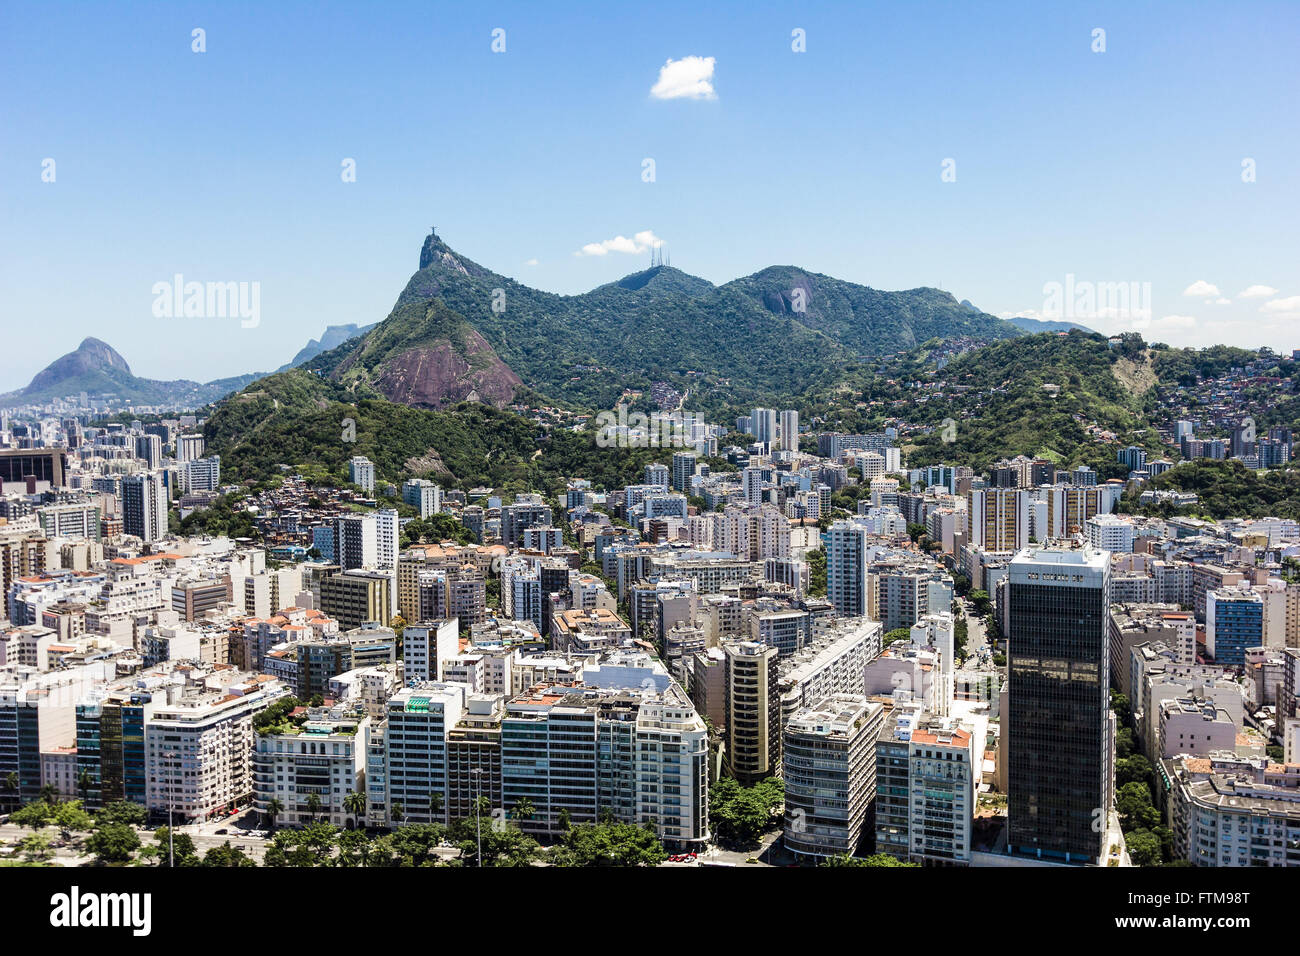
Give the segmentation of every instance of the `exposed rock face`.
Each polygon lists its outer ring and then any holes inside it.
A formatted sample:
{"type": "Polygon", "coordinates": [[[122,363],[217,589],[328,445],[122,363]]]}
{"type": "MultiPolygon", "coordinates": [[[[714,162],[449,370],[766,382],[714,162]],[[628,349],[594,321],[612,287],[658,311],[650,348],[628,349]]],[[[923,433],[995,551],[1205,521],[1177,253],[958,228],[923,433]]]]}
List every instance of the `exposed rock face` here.
{"type": "Polygon", "coordinates": [[[501,407],[511,402],[521,379],[507,367],[479,334],[472,330],[467,333],[463,350],[459,350],[447,339],[404,350],[386,359],[376,371],[372,384],[389,400],[416,407],[438,408],[466,400],[474,400],[501,407]]]}

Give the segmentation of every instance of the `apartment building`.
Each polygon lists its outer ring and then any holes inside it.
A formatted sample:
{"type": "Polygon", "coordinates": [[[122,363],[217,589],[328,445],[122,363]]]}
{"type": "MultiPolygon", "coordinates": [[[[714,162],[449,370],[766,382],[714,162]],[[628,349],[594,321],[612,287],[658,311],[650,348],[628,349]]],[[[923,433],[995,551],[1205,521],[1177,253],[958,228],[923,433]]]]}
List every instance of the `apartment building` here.
{"type": "Polygon", "coordinates": [[[281,683],[265,676],[245,675],[229,683],[199,689],[189,688],[183,696],[156,706],[144,730],[144,745],[147,807],[154,819],[165,820],[169,814],[176,823],[203,821],[250,799],[253,792],[252,756],[255,738],[252,721],[254,715],[290,691],[281,683]]]}
{"type": "Polygon", "coordinates": [[[313,707],[301,724],[256,737],[253,754],[253,806],[264,816],[274,799],[282,808],[276,823],[295,826],[321,821],[343,828],[365,825],[364,815],[354,814],[344,803],[351,793],[364,793],[365,758],[371,720],[364,710],[339,705],[331,709],[313,707]],[[312,794],[319,800],[319,808],[313,809],[312,794]]]}
{"type": "Polygon", "coordinates": [[[876,794],[876,746],[883,719],[883,706],[860,695],[843,694],[830,696],[815,707],[801,708],[786,721],[782,749],[782,771],[785,787],[784,847],[804,861],[814,863],[827,857],[854,853],[861,843],[876,794]]]}

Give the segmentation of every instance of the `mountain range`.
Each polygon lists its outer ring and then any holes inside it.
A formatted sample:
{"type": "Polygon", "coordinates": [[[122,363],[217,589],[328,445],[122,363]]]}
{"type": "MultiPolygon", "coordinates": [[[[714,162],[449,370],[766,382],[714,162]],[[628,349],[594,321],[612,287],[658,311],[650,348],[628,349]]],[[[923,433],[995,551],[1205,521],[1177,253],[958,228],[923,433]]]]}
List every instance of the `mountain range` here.
{"type": "Polygon", "coordinates": [[[26,387],[0,395],[0,408],[29,404],[39,404],[85,392],[91,398],[119,404],[158,405],[176,409],[192,409],[217,400],[262,377],[262,372],[215,380],[205,383],[188,380],[161,381],[139,377],[133,374],[126,360],[109,345],[98,338],[88,337],[73,351],[61,356],[36,375],[26,387]]]}
{"type": "MultiPolygon", "coordinates": [[[[521,396],[587,410],[612,408],[617,402],[643,396],[658,382],[688,395],[691,408],[714,413],[765,403],[791,404],[811,392],[835,387],[848,370],[940,340],[980,346],[1063,324],[1000,319],[935,288],[886,292],[793,266],[774,266],[720,285],[661,264],[579,295],[563,296],[531,288],[470,261],[431,232],[420,249],[417,269],[382,323],[330,325],[274,374],[301,366],[358,395],[370,394],[413,407],[437,409],[468,400],[503,408],[521,396]]],[[[50,364],[26,388],[0,396],[0,405],[38,402],[82,392],[138,404],[203,405],[264,377],[258,373],[204,383],[136,378],[120,355],[98,339],[87,339],[74,351],[50,364]]]]}
{"type": "Polygon", "coordinates": [[[661,264],[579,295],[565,296],[532,289],[462,256],[431,232],[422,245],[417,268],[386,319],[360,337],[312,357],[303,366],[347,387],[365,385],[392,401],[429,409],[468,399],[500,406],[512,401],[522,386],[554,402],[585,408],[610,408],[628,392],[643,392],[659,381],[691,394],[692,408],[715,409],[795,399],[812,387],[831,385],[853,364],[916,348],[926,341],[964,339],[979,345],[1025,334],[1026,330],[958,301],[950,294],[930,287],[889,293],[792,266],[778,266],[720,285],[661,264]]]}

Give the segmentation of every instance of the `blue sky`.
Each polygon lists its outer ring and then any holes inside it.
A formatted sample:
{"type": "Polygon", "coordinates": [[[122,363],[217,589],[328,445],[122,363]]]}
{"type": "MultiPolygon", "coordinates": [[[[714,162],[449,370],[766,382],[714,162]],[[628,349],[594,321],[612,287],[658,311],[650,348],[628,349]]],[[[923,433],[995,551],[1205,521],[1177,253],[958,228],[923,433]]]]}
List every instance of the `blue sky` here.
{"type": "Polygon", "coordinates": [[[1292,3],[817,3],[307,4],[5,5],[0,13],[0,301],[7,347],[0,352],[0,390],[16,387],[89,334],[110,342],[141,376],[206,379],[277,367],[328,324],[382,320],[410,275],[430,224],[455,249],[490,268],[542,289],[575,294],[644,267],[645,253],[577,254],[586,245],[647,232],[666,243],[675,266],[719,283],[773,264],[793,264],[888,290],[936,284],[994,314],[1043,314],[1048,282],[1150,284],[1150,315],[1079,318],[1106,331],[1132,327],[1168,343],[1300,347],[1300,131],[1295,53],[1300,7],[1292,3]],[[244,329],[237,318],[156,318],[152,286],[179,273],[188,281],[260,282],[260,324],[244,329]],[[712,57],[706,97],[652,97],[666,61],[712,57]],[[192,29],[206,31],[206,53],[192,53],[192,29]],[[343,159],[356,160],[356,182],[341,181],[343,159]],[[793,29],[805,30],[806,52],[791,51],[793,29]],[[492,52],[493,29],[505,29],[505,53],[492,52]],[[942,181],[943,160],[955,160],[956,181],[942,181]],[[42,182],[44,159],[55,160],[55,182],[42,182]],[[655,160],[655,181],[642,181],[643,159],[655,160]],[[1105,52],[1094,52],[1093,29],[1105,29],[1105,52]],[[1243,182],[1244,159],[1254,160],[1255,182],[1243,182]]]}

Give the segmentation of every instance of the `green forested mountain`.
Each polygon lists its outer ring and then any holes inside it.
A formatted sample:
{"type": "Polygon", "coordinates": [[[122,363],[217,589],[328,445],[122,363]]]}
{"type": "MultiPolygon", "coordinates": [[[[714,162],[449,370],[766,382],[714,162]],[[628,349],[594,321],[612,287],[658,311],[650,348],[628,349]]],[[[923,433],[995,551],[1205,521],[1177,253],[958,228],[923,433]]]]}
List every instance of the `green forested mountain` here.
{"type": "Polygon", "coordinates": [[[636,479],[649,460],[665,460],[657,450],[602,449],[588,435],[565,430],[542,433],[524,417],[473,401],[437,410],[415,408],[386,400],[364,384],[340,385],[307,370],[297,369],[269,375],[216,406],[204,427],[208,450],[221,455],[226,473],[241,480],[264,479],[278,473],[280,465],[305,466],[314,474],[345,481],[347,460],[361,454],[375,462],[379,479],[396,482],[413,475],[427,476],[448,487],[468,488],[480,484],[517,490],[556,487],[564,478],[575,475],[591,478],[598,487],[615,487],[636,479]]]}
{"type": "Polygon", "coordinates": [[[610,408],[627,388],[643,390],[660,380],[690,392],[691,408],[707,411],[740,409],[758,403],[791,404],[811,388],[830,386],[858,356],[877,356],[908,349],[936,336],[992,341],[1023,334],[1010,324],[958,303],[950,294],[932,289],[884,292],[791,267],[774,267],[719,287],[670,267],[658,266],[573,297],[535,290],[484,268],[430,235],[422,246],[418,270],[402,292],[390,316],[357,344],[315,357],[308,365],[341,382],[364,381],[395,401],[432,407],[469,397],[502,406],[522,384],[551,399],[588,408],[610,408]]]}
{"type": "Polygon", "coordinates": [[[1300,519],[1300,471],[1290,469],[1259,472],[1245,467],[1240,461],[1199,459],[1181,463],[1151,481],[1151,488],[1195,492],[1200,500],[1197,505],[1179,509],[1165,503],[1140,508],[1134,499],[1125,499],[1126,509],[1151,514],[1194,514],[1216,519],[1233,517],[1250,518],[1274,517],[1300,519]]]}
{"type": "Polygon", "coordinates": [[[1137,337],[1126,340],[1123,348],[1111,348],[1105,336],[1074,331],[1067,334],[1047,333],[1000,342],[962,355],[943,369],[944,395],[930,398],[908,417],[937,426],[949,418],[955,426],[921,437],[909,460],[917,464],[958,460],[983,468],[997,458],[1021,454],[1045,457],[1063,466],[1087,462],[1105,475],[1114,468],[1114,454],[1099,446],[1093,436],[1098,429],[1114,434],[1117,444],[1137,444],[1155,453],[1162,446],[1148,416],[1151,386],[1156,382],[1149,353],[1137,337]]]}

